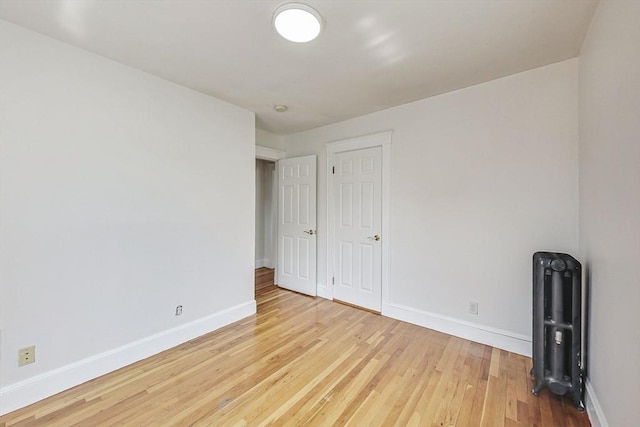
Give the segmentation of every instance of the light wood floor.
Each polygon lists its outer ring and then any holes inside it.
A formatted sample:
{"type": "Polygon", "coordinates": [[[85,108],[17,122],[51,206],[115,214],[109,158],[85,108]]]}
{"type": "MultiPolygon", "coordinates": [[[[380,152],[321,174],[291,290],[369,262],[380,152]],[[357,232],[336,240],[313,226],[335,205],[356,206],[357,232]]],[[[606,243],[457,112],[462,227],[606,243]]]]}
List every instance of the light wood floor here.
{"type": "Polygon", "coordinates": [[[298,426],[532,426],[590,426],[586,413],[577,412],[568,399],[561,399],[544,390],[539,398],[531,394],[530,359],[319,298],[315,299],[273,287],[272,270],[256,270],[256,290],[258,314],[0,418],[0,426],[256,426],[268,424],[298,426]]]}

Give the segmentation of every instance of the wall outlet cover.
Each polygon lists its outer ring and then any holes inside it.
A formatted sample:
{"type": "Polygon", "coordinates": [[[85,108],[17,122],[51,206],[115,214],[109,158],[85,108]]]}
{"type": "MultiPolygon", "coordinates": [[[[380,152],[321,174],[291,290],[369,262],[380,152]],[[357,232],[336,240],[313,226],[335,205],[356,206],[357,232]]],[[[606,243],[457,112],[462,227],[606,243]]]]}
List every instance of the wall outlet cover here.
{"type": "Polygon", "coordinates": [[[18,356],[18,366],[22,366],[36,362],[35,361],[35,345],[33,346],[26,347],[19,349],[18,356]]]}

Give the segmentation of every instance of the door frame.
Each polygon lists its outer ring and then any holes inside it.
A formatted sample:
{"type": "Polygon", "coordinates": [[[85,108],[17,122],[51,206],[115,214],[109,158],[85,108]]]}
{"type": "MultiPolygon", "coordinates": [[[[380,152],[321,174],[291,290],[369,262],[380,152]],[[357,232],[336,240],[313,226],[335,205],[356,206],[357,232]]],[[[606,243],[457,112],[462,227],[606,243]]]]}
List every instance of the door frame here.
{"type": "Polygon", "coordinates": [[[286,153],[283,151],[267,147],[256,145],[255,148],[255,158],[265,160],[277,162],[279,160],[284,158],[286,153]]]}
{"type": "Polygon", "coordinates": [[[390,206],[391,188],[390,184],[391,174],[391,146],[393,129],[381,132],[326,143],[327,169],[327,227],[328,231],[327,242],[327,283],[325,288],[318,286],[317,292],[318,296],[333,300],[334,296],[334,285],[332,281],[334,274],[334,233],[335,229],[333,177],[332,169],[335,164],[335,157],[337,153],[375,147],[382,147],[382,166],[381,170],[382,176],[382,209],[381,230],[382,234],[381,245],[381,305],[383,312],[390,299],[390,206]]]}

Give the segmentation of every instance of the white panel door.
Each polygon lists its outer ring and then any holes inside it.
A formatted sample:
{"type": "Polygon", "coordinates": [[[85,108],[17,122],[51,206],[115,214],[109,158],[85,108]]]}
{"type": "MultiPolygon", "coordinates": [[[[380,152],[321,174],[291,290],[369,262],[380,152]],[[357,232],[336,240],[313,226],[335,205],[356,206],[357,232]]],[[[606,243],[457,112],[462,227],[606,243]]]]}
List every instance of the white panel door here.
{"type": "Polygon", "coordinates": [[[337,153],[333,171],[333,197],[334,249],[334,298],[352,304],[376,311],[381,311],[381,283],[382,267],[381,263],[382,195],[382,147],[376,147],[337,153]]]}
{"type": "Polygon", "coordinates": [[[316,296],[316,155],[295,158],[278,160],[279,205],[278,210],[278,263],[276,284],[281,287],[313,296],[316,296]]]}

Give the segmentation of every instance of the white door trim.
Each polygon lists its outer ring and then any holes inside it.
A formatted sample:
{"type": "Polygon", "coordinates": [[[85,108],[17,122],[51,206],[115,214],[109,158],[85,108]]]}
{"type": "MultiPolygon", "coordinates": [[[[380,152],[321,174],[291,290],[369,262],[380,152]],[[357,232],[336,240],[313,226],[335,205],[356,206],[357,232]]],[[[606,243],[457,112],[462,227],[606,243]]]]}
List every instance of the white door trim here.
{"type": "Polygon", "coordinates": [[[286,153],[283,151],[278,150],[267,147],[256,145],[255,148],[255,155],[256,159],[259,159],[272,161],[276,161],[284,158],[286,153]]]}
{"type": "Polygon", "coordinates": [[[333,192],[333,176],[332,171],[336,153],[374,147],[382,147],[382,237],[381,241],[382,259],[381,295],[383,308],[389,301],[390,269],[390,204],[391,188],[390,183],[391,173],[391,146],[393,129],[377,133],[326,143],[327,167],[327,223],[328,227],[327,248],[327,287],[318,286],[317,295],[332,300],[334,295],[334,286],[332,282],[334,275],[334,266],[333,247],[334,243],[333,192]]]}

